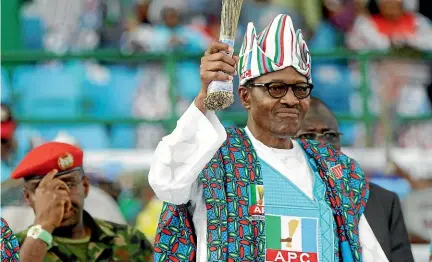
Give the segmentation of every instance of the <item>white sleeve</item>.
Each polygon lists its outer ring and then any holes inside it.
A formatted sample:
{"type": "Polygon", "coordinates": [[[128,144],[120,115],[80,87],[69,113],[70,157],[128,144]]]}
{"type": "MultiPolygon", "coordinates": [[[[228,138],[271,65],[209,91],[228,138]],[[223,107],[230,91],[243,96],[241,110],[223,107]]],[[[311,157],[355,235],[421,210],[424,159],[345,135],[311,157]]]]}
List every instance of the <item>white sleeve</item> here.
{"type": "Polygon", "coordinates": [[[210,111],[204,115],[193,103],[178,121],[175,130],[169,135],[163,138],[156,148],[149,174],[149,182],[158,198],[164,201],[176,204],[185,204],[190,200],[192,188],[197,186],[196,180],[204,167],[212,158],[226,139],[227,135],[225,129],[222,125],[214,112],[210,111]]]}
{"type": "Polygon", "coordinates": [[[424,15],[417,14],[416,17],[416,32],[413,37],[409,38],[408,39],[408,43],[412,46],[421,50],[430,51],[432,50],[432,24],[429,19],[423,16],[424,15]]]}
{"type": "Polygon", "coordinates": [[[366,218],[364,214],[360,217],[359,228],[359,236],[360,244],[362,248],[363,262],[387,262],[389,261],[384,252],[373,232],[372,229],[368,223],[366,218]]]}
{"type": "Polygon", "coordinates": [[[381,34],[377,31],[375,26],[369,17],[361,15],[359,15],[355,20],[353,27],[351,31],[347,33],[346,38],[346,42],[349,48],[359,51],[360,50],[388,50],[391,46],[390,40],[385,36],[381,34]]]}

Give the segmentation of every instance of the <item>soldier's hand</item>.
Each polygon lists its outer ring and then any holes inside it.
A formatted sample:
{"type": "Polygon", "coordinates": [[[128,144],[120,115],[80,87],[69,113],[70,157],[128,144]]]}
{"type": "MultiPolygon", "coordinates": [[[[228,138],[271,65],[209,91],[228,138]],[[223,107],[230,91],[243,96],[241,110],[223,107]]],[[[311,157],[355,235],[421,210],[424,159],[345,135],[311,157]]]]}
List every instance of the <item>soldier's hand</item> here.
{"type": "Polygon", "coordinates": [[[201,60],[200,70],[201,84],[201,90],[197,97],[195,100],[196,105],[204,114],[206,110],[204,106],[204,100],[207,95],[207,91],[209,84],[213,81],[227,81],[232,80],[235,74],[236,70],[236,65],[239,59],[235,54],[233,57],[228,56],[221,52],[233,53],[233,48],[226,44],[221,42],[214,42],[205,53],[201,60]]]}
{"type": "Polygon", "coordinates": [[[57,170],[53,170],[44,177],[35,191],[34,197],[35,225],[40,225],[47,231],[51,233],[56,228],[60,226],[65,213],[69,211],[71,207],[71,201],[69,195],[70,192],[68,186],[64,182],[59,179],[54,179],[54,177],[58,172],[57,170]]]}

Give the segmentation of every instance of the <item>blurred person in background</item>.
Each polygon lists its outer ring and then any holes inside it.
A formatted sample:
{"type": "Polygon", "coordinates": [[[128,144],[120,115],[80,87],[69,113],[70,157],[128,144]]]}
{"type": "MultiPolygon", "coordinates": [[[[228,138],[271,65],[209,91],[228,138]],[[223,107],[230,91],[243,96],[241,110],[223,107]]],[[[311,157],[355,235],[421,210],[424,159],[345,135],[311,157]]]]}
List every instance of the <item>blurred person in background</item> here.
{"type": "MultiPolygon", "coordinates": [[[[430,146],[432,142],[429,135],[432,125],[425,123],[412,125],[408,128],[404,127],[395,119],[397,115],[410,117],[425,114],[428,110],[425,105],[425,96],[423,83],[428,82],[429,65],[417,60],[407,59],[388,59],[382,58],[371,63],[369,68],[372,94],[370,98],[375,106],[370,110],[377,114],[385,115],[384,120],[377,125],[374,144],[382,146],[387,143],[396,143],[404,147],[419,147],[430,146]]],[[[392,50],[419,51],[425,51],[432,50],[432,25],[429,19],[418,13],[407,11],[403,0],[376,0],[378,14],[363,12],[358,15],[351,30],[346,35],[346,42],[348,47],[357,51],[370,51],[375,50],[392,52],[392,50]]]]}
{"type": "Polygon", "coordinates": [[[402,202],[402,209],[405,215],[405,223],[407,226],[409,236],[411,243],[420,244],[428,244],[432,239],[432,178],[417,178],[410,174],[408,170],[399,166],[395,161],[390,161],[389,171],[399,177],[404,179],[409,183],[411,190],[402,202]]]}
{"type": "MultiPolygon", "coordinates": [[[[319,24],[323,19],[321,7],[322,1],[320,0],[310,0],[306,1],[290,0],[272,0],[271,2],[275,3],[285,9],[290,11],[291,14],[296,14],[304,20],[304,28],[310,32],[306,35],[312,35],[316,30],[319,24]]],[[[336,0],[335,2],[341,2],[340,0],[336,0]]],[[[294,22],[295,26],[300,26],[295,23],[294,22]]]]}
{"type": "Polygon", "coordinates": [[[1,134],[1,181],[2,183],[8,179],[9,179],[10,175],[11,174],[15,164],[15,155],[17,147],[17,142],[14,137],[14,134],[17,127],[17,124],[13,118],[12,113],[9,107],[5,104],[1,104],[1,126],[0,130],[1,134]]]}
{"type": "Polygon", "coordinates": [[[432,50],[432,28],[431,21],[427,18],[418,13],[412,13],[404,10],[404,0],[376,0],[378,5],[379,13],[375,15],[364,13],[357,17],[353,27],[347,36],[347,42],[349,47],[355,50],[387,50],[394,47],[398,48],[403,47],[409,47],[421,50],[432,50]]]}
{"type": "MultiPolygon", "coordinates": [[[[414,261],[406,227],[404,221],[404,217],[402,213],[400,201],[396,194],[370,182],[370,195],[365,210],[365,215],[369,223],[383,250],[390,261],[414,261]]],[[[331,145],[337,150],[341,150],[341,143],[339,127],[338,123],[334,114],[324,102],[318,98],[312,97],[310,107],[301,123],[299,131],[296,136],[301,139],[321,140],[331,145]]]]}
{"type": "MultiPolygon", "coordinates": [[[[193,53],[202,51],[206,49],[210,42],[210,40],[192,27],[186,24],[184,20],[184,12],[180,6],[170,2],[166,2],[163,4],[159,4],[160,8],[160,16],[156,18],[154,29],[154,34],[159,37],[162,37],[164,40],[161,47],[158,43],[153,44],[154,49],[158,49],[161,51],[169,51],[174,50],[179,51],[181,50],[193,53]]],[[[152,5],[157,5],[156,2],[152,2],[152,5]]],[[[151,7],[149,7],[156,10],[156,7],[151,7]]]]}
{"type": "Polygon", "coordinates": [[[30,151],[17,167],[12,174],[13,179],[24,179],[24,196],[26,203],[35,211],[35,220],[32,226],[27,230],[17,234],[21,246],[20,257],[24,261],[104,261],[113,259],[127,261],[151,261],[152,246],[142,233],[125,225],[121,225],[101,220],[95,219],[83,209],[85,199],[89,193],[89,181],[83,170],[83,151],[76,147],[65,143],[49,142],[30,151]]]}
{"type": "MultiPolygon", "coordinates": [[[[324,17],[316,27],[313,34],[310,39],[311,49],[324,51],[322,50],[336,49],[345,46],[345,33],[351,29],[356,18],[360,14],[366,10],[366,0],[324,0],[322,3],[322,9],[324,17]]],[[[340,63],[339,59],[334,61],[340,63]]],[[[330,59],[325,59],[327,63],[330,59]]],[[[323,60],[317,62],[319,63],[323,60]]]]}
{"type": "MultiPolygon", "coordinates": [[[[253,23],[249,24],[239,58],[221,55],[221,51],[234,51],[223,43],[215,42],[204,55],[201,66],[202,88],[195,100],[179,120],[175,129],[170,135],[163,138],[156,149],[149,176],[149,182],[159,198],[168,202],[164,205],[155,242],[155,259],[169,255],[180,258],[193,259],[197,255],[197,261],[253,260],[258,258],[269,260],[298,257],[284,248],[293,242],[293,235],[283,232],[283,227],[293,234],[306,211],[300,211],[303,207],[316,210],[309,215],[315,217],[321,206],[309,206],[317,201],[330,212],[314,223],[312,232],[304,233],[301,237],[314,237],[310,242],[328,246],[310,254],[316,260],[389,261],[363,214],[364,207],[369,195],[369,186],[356,162],[322,143],[302,140],[292,141],[309,106],[312,80],[310,74],[310,54],[299,30],[295,32],[290,16],[279,14],[258,38],[253,23]],[[224,128],[213,111],[205,110],[204,101],[210,81],[232,81],[236,66],[240,79],[239,96],[248,114],[247,128],[224,128]],[[336,182],[339,189],[334,199],[331,195],[330,188],[335,189],[336,182]],[[169,241],[172,235],[180,237],[177,241],[169,241]],[[322,187],[313,187],[313,181],[321,183],[322,187]],[[177,245],[187,245],[182,249],[176,249],[177,245]],[[322,163],[335,164],[331,168],[322,163]],[[345,192],[342,188],[353,188],[345,192]],[[346,232],[348,226],[353,229],[346,232]]],[[[309,255],[300,252],[302,258],[309,255]]]]}
{"type": "MultiPolygon", "coordinates": [[[[160,120],[165,119],[172,113],[182,113],[193,99],[195,95],[200,89],[200,76],[195,72],[199,71],[199,63],[188,60],[175,63],[176,83],[176,90],[175,99],[177,107],[175,108],[176,112],[170,112],[174,109],[171,104],[169,89],[170,84],[165,65],[158,63],[149,63],[143,66],[140,85],[137,91],[137,95],[134,100],[133,111],[135,117],[150,120],[160,120]]],[[[185,23],[183,6],[181,1],[172,1],[164,0],[162,1],[152,1],[149,10],[149,16],[154,26],[152,29],[151,37],[147,38],[149,50],[157,52],[163,52],[178,51],[192,54],[203,53],[212,40],[199,30],[185,23]]],[[[154,149],[157,145],[157,143],[166,133],[165,128],[162,124],[157,125],[153,124],[142,124],[138,126],[137,137],[138,148],[154,149]]]]}
{"type": "Polygon", "coordinates": [[[163,204],[163,202],[158,199],[150,185],[148,181],[148,177],[146,176],[140,179],[139,185],[136,186],[139,188],[139,196],[142,202],[142,210],[136,218],[136,225],[137,229],[144,233],[149,240],[153,243],[156,233],[157,227],[159,220],[163,204]]]}
{"type": "Polygon", "coordinates": [[[7,222],[2,218],[1,219],[1,235],[0,244],[1,262],[18,262],[20,261],[19,250],[20,249],[18,239],[10,228],[7,222]]]}

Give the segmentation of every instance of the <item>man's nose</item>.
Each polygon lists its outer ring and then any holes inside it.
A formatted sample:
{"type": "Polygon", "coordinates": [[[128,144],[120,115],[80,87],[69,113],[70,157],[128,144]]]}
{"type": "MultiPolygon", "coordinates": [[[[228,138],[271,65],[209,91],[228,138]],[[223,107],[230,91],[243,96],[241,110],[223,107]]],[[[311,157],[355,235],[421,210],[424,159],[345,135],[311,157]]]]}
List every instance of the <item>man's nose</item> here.
{"type": "Polygon", "coordinates": [[[281,103],[286,104],[287,104],[292,107],[298,104],[299,104],[299,100],[294,94],[292,88],[289,88],[286,94],[280,100],[281,103]]]}

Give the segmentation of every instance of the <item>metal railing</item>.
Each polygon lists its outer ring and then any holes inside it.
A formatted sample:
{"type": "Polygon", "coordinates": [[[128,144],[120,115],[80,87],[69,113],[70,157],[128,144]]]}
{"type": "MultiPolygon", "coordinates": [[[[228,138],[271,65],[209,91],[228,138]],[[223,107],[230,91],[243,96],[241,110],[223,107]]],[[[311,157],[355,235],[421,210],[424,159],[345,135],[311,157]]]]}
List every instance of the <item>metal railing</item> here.
{"type": "MultiPolygon", "coordinates": [[[[145,119],[129,118],[117,118],[109,116],[105,118],[93,118],[85,117],[74,119],[45,119],[27,118],[24,116],[17,116],[17,120],[22,123],[38,124],[75,123],[130,124],[136,124],[154,122],[162,122],[170,129],[174,128],[177,120],[179,116],[175,113],[176,109],[175,99],[176,95],[176,75],[175,66],[177,61],[188,60],[194,60],[199,61],[202,54],[172,53],[155,54],[149,53],[139,53],[131,55],[126,55],[117,50],[100,50],[89,52],[82,52],[75,54],[58,55],[58,54],[41,51],[5,51],[1,53],[2,65],[10,72],[16,66],[23,64],[34,63],[45,61],[54,60],[67,61],[65,60],[88,59],[97,60],[102,62],[115,63],[143,63],[151,61],[159,61],[165,64],[166,71],[169,76],[170,83],[171,114],[167,119],[160,121],[150,121],[145,119]]],[[[367,136],[367,146],[372,146],[373,140],[373,126],[376,121],[379,121],[380,117],[372,114],[369,107],[368,102],[371,93],[369,88],[368,77],[368,68],[371,60],[381,59],[406,58],[424,60],[432,60],[432,53],[422,53],[410,50],[400,50],[387,53],[375,52],[369,52],[357,53],[342,49],[329,52],[312,52],[313,61],[324,59],[356,60],[360,65],[361,79],[360,92],[362,99],[363,116],[355,116],[351,114],[335,114],[339,121],[361,122],[365,125],[367,136]]],[[[221,119],[237,123],[246,121],[246,112],[233,113],[229,112],[219,112],[221,119]]],[[[432,119],[432,115],[425,116],[398,119],[402,121],[419,121],[432,119]]]]}

